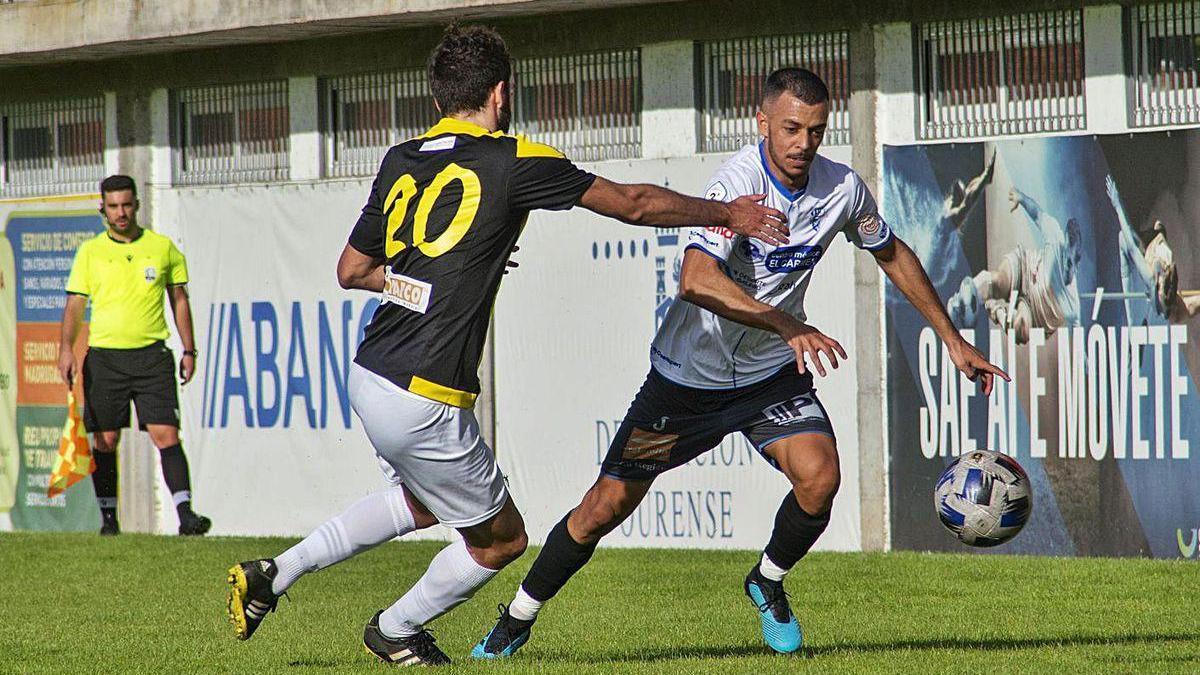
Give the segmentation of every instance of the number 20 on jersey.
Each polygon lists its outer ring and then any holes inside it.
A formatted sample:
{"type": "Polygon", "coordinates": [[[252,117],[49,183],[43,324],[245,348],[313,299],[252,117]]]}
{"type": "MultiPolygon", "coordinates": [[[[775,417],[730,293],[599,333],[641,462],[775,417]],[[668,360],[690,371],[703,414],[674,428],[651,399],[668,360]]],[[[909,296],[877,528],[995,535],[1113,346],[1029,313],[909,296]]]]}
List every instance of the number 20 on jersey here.
{"type": "MultiPolygon", "coordinates": [[[[472,226],[479,207],[481,191],[480,181],[476,173],[455,163],[450,163],[433,178],[420,194],[413,217],[411,235],[411,245],[428,257],[438,257],[455,247],[463,238],[472,226]],[[431,241],[427,240],[430,213],[443,190],[454,180],[460,181],[462,188],[462,198],[450,223],[442,233],[431,241]]],[[[409,174],[404,174],[393,183],[384,201],[384,212],[387,216],[385,235],[385,255],[389,259],[408,248],[409,244],[396,236],[406,218],[411,202],[419,194],[415,179],[409,174]]]]}

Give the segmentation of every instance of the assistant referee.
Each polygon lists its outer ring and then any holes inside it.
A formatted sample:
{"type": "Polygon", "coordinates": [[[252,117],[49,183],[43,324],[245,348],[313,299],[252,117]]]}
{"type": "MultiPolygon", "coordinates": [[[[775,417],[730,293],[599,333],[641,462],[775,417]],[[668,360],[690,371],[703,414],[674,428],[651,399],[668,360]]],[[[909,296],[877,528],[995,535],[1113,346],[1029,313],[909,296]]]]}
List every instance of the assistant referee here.
{"type": "Polygon", "coordinates": [[[138,204],[135,181],[126,175],[113,175],[100,182],[101,208],[107,230],[79,246],[66,287],[67,297],[62,320],[58,370],[69,387],[80,373],[73,349],[89,300],[92,310],[87,353],[82,365],[84,393],[84,426],[92,435],[96,468],[92,479],[102,518],[101,535],[116,535],[120,530],[117,515],[117,447],[122,429],[130,425],[130,400],[136,405],[139,424],[160,451],[162,471],[179,517],[179,535],[203,535],[211,528],[211,520],[192,511],[189,469],[179,438],[179,406],[175,380],[174,356],[165,343],[169,333],[164,314],[163,296],[165,289],[184,350],[177,370],[184,385],[194,376],[196,356],[191,310],[187,292],[188,273],[184,257],[169,238],[140,227],[137,222],[138,204]]]}

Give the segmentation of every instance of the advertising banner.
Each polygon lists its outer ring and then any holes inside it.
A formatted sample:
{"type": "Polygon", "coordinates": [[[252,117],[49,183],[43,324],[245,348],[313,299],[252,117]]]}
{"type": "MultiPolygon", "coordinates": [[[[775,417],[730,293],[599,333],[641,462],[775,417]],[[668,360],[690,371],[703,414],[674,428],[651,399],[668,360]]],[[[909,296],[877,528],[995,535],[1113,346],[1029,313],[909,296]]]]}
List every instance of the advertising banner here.
{"type": "Polygon", "coordinates": [[[77,247],[104,228],[96,207],[98,196],[71,198],[0,201],[0,303],[0,522],[17,529],[46,530],[90,530],[98,527],[99,515],[89,478],[64,493],[48,498],[47,489],[67,412],[67,388],[58,374],[57,361],[61,317],[66,298],[64,288],[77,247]]]}
{"type": "Polygon", "coordinates": [[[957,327],[1014,380],[985,397],[958,373],[934,333],[891,284],[886,287],[892,543],[898,549],[962,550],[939,524],[931,502],[934,481],[953,457],[979,447],[1011,454],[1027,469],[1033,485],[1033,515],[1024,532],[998,552],[1079,555],[1194,557],[1200,520],[1200,404],[1195,373],[1200,372],[1200,192],[1195,187],[1200,165],[1200,133],[1166,132],[1105,137],[1087,136],[885,148],[882,204],[886,220],[916,250],[957,327]]]}
{"type": "MultiPolygon", "coordinates": [[[[359,497],[385,485],[371,447],[350,407],[345,385],[347,368],[378,300],[370,294],[338,288],[335,264],[370,186],[365,180],[265,187],[164,189],[157,198],[156,229],[174,238],[188,260],[200,358],[197,378],[182,390],[184,438],[191,465],[197,509],[213,518],[216,534],[303,535],[359,497]]],[[[680,247],[676,232],[632,227],[580,210],[532,213],[514,258],[521,266],[504,278],[494,312],[496,452],[533,541],[539,542],[596,477],[601,457],[648,368],[648,349],[657,322],[676,293],[680,247]]],[[[753,548],[764,546],[787,483],[743,438],[731,436],[718,448],[660,479],[637,514],[606,541],[611,545],[753,548]]],[[[816,385],[838,433],[844,477],[832,524],[818,546],[843,550],[859,548],[858,459],[854,364],[850,363],[816,385]]],[[[853,353],[852,246],[834,246],[818,268],[809,296],[809,316],[853,353]]],[[[598,170],[616,180],[659,183],[697,194],[724,157],[708,156],[694,160],[605,163],[598,170]]]]}
{"type": "MultiPolygon", "coordinates": [[[[375,455],[350,407],[346,380],[359,338],[379,301],[371,293],[341,290],[336,279],[336,263],[370,186],[368,181],[343,181],[323,184],[179,189],[159,192],[155,229],[173,238],[188,260],[196,343],[200,352],[195,379],[181,389],[183,438],[190,462],[196,509],[212,518],[214,534],[304,535],[361,496],[385,486],[375,455]]],[[[170,501],[164,500],[159,523],[174,524],[170,501]]],[[[173,349],[180,349],[172,329],[173,349]]]]}

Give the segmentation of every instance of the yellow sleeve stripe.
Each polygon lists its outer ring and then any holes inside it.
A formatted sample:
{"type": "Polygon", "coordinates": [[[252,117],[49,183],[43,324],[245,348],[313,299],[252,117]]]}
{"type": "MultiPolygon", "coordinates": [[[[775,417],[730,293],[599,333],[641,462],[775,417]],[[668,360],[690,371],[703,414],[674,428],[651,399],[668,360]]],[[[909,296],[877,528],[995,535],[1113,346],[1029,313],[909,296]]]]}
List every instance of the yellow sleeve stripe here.
{"type": "Polygon", "coordinates": [[[463,391],[444,386],[424,379],[417,376],[413,376],[408,387],[409,391],[420,396],[461,408],[472,408],[477,398],[477,394],[463,391]]]}
{"type": "Polygon", "coordinates": [[[551,146],[531,141],[521,134],[514,137],[517,143],[516,154],[516,158],[550,157],[548,158],[565,158],[565,155],[555,148],[551,146]]]}

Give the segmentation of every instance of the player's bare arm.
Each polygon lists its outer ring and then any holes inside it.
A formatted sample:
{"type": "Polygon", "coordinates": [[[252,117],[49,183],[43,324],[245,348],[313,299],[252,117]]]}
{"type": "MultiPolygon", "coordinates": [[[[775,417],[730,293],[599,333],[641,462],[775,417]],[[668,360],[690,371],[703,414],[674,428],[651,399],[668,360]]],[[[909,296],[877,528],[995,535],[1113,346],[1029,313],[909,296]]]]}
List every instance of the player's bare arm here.
{"type": "Polygon", "coordinates": [[[730,320],[749,326],[776,333],[792,348],[796,356],[798,369],[802,373],[806,371],[806,360],[822,377],[828,373],[819,355],[824,354],[833,368],[839,368],[839,358],[849,358],[839,342],[787,313],[753,298],[727,276],[714,258],[696,249],[690,249],[685,252],[681,270],[679,297],[730,320]]]}
{"type": "Polygon", "coordinates": [[[1040,226],[1040,221],[1041,210],[1037,202],[1013,186],[1009,191],[1010,212],[1014,211],[1019,207],[1023,208],[1030,221],[1035,225],[1040,226]]]}
{"type": "Polygon", "coordinates": [[[385,261],[371,257],[359,251],[348,243],[344,248],[337,265],[337,275],[340,286],[345,289],[358,289],[379,292],[383,291],[385,278],[384,269],[385,261]]]}
{"type": "Polygon", "coordinates": [[[686,196],[665,188],[648,184],[622,184],[598,176],[580,200],[579,205],[597,213],[635,225],[663,227],[693,226],[697,225],[725,227],[737,234],[758,239],[777,245],[785,244],[789,238],[785,215],[777,210],[760,204],[766,195],[747,195],[729,202],[723,202],[686,196]]]}
{"type": "Polygon", "coordinates": [[[982,194],[985,187],[991,180],[994,170],[996,156],[994,151],[985,168],[981,174],[971,179],[966,185],[963,191],[961,201],[952,205],[947,215],[953,221],[956,228],[961,228],[966,220],[966,216],[970,213],[982,194]]]}
{"type": "Polygon", "coordinates": [[[941,340],[947,345],[951,358],[958,369],[972,381],[980,380],[985,394],[990,394],[993,386],[993,376],[999,376],[1008,381],[1012,380],[1003,370],[992,364],[972,345],[963,338],[954,327],[926,274],[918,258],[908,245],[896,236],[890,244],[873,253],[877,262],[890,279],[916,309],[925,317],[941,340]]]}
{"type": "Polygon", "coordinates": [[[193,319],[186,284],[176,284],[167,287],[167,294],[171,307],[176,327],[179,334],[183,349],[179,364],[179,375],[181,383],[185,385],[191,380],[195,372],[196,356],[193,326],[193,319]]]}
{"type": "Polygon", "coordinates": [[[58,364],[60,374],[63,380],[68,386],[72,386],[79,373],[79,365],[74,354],[74,345],[78,336],[88,298],[85,296],[68,293],[62,319],[58,364]]]}

